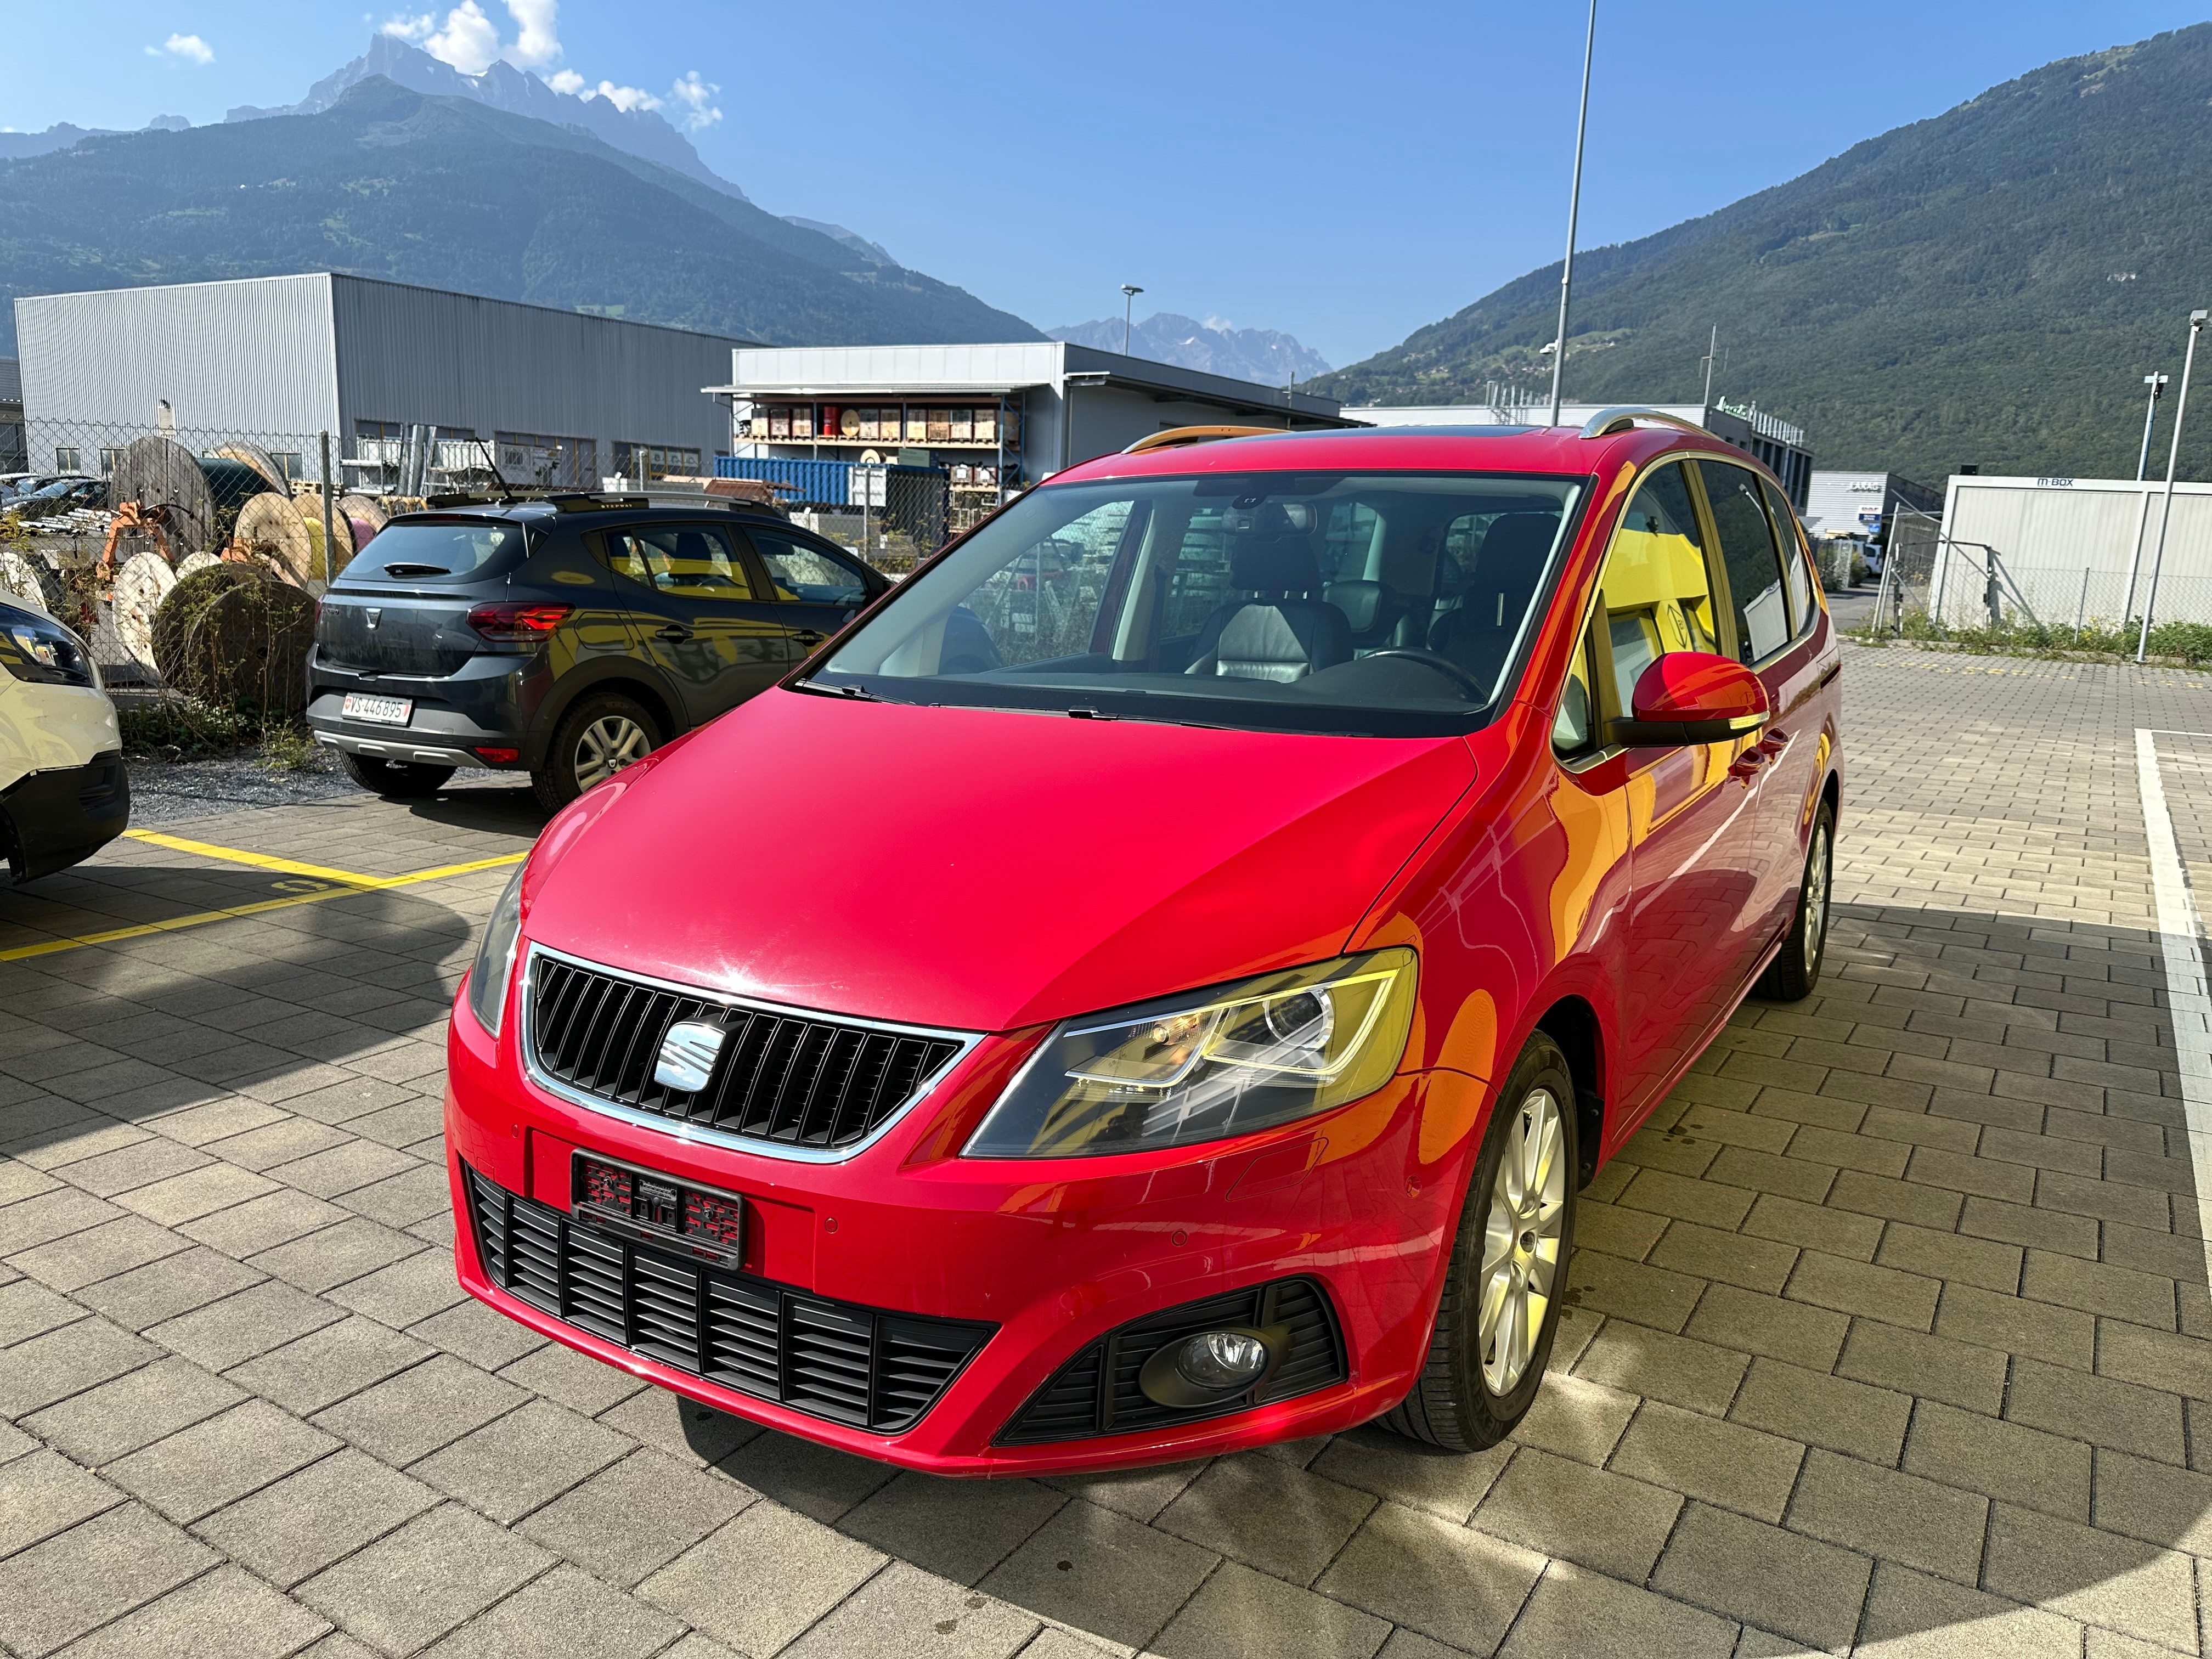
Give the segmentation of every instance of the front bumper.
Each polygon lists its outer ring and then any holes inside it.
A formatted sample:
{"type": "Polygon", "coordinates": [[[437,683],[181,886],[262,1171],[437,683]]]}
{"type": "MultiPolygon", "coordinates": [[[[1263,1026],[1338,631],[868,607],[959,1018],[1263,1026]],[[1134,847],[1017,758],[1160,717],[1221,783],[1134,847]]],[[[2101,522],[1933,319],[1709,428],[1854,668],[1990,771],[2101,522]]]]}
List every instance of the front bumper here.
{"type": "Polygon", "coordinates": [[[707,1144],[586,1109],[537,1088],[517,1064],[514,1020],[496,1042],[459,1006],[451,1025],[447,1121],[461,1287],[521,1323],[632,1374],[738,1416],[855,1453],[938,1474],[1018,1476],[1171,1462],[1340,1431],[1382,1413],[1401,1398],[1422,1367],[1483,1085],[1453,1073],[1408,1075],[1334,1114],[1268,1134],[1162,1153],[1032,1164],[959,1159],[944,1126],[969,1121],[1026,1054],[1028,1042],[988,1038],[883,1139],[842,1164],[803,1163],[707,1144]],[[507,1291],[500,1263],[486,1264],[471,1210],[489,1182],[544,1218],[569,1210],[570,1157],[578,1148],[745,1197],[751,1219],[742,1267],[749,1283],[853,1310],[989,1328],[917,1421],[886,1432],[720,1385],[638,1343],[611,1340],[507,1291]],[[1121,1326],[1181,1304],[1292,1280],[1319,1287],[1342,1346],[1341,1381],[1229,1414],[1043,1443],[1008,1431],[1040,1391],[1121,1326]]]}
{"type": "Polygon", "coordinates": [[[44,770],[27,775],[0,796],[0,848],[5,849],[16,884],[30,881],[78,863],[120,835],[128,827],[131,801],[128,771],[118,751],[98,754],[82,766],[44,770]]]}

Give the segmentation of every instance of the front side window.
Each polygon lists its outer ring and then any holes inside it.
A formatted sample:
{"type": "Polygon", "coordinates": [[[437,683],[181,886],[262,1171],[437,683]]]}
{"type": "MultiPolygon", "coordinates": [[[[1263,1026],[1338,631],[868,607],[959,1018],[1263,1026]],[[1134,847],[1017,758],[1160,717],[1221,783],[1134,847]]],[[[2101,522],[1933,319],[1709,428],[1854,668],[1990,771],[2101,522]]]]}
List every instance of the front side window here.
{"type": "Polygon", "coordinates": [[[1616,708],[1625,714],[1632,710],[1634,686],[1646,667],[1660,656],[1675,651],[1716,652],[1718,647],[1712,598],[1702,537],[1681,466],[1668,464],[1651,474],[1632,499],[1615,534],[1601,580],[1602,610],[1609,643],[1616,708]]]}
{"type": "Polygon", "coordinates": [[[605,561],[615,572],[669,595],[727,600],[751,600],[757,597],[724,531],[713,526],[639,528],[606,532],[602,539],[605,561]]]}
{"type": "Polygon", "coordinates": [[[753,528],[747,532],[773,583],[775,599],[820,604],[860,605],[869,598],[866,585],[856,570],[818,550],[773,531],[753,528]]]}
{"type": "Polygon", "coordinates": [[[1486,474],[1313,472],[1152,477],[1048,486],[1031,492],[916,580],[810,678],[892,700],[1030,708],[1253,728],[1406,734],[1468,729],[1491,717],[1507,695],[1550,571],[1571,537],[1588,487],[1581,477],[1486,474]]]}
{"type": "Polygon", "coordinates": [[[1759,490],[1759,477],[1747,468],[1703,459],[1698,462],[1718,538],[1735,615],[1738,656],[1747,663],[1763,661],[1787,644],[1793,632],[1771,530],[1759,490]]]}

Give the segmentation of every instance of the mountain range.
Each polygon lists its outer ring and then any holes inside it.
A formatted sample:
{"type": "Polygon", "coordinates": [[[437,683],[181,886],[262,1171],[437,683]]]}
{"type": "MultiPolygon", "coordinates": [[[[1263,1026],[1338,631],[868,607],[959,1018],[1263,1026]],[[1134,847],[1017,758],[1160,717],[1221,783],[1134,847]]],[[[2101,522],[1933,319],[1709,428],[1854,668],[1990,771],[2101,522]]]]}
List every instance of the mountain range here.
{"type": "MultiPolygon", "coordinates": [[[[477,94],[422,93],[375,74],[337,89],[328,107],[194,128],[80,137],[68,147],[0,163],[0,301],[18,295],[331,270],[686,327],[770,343],[1036,340],[1036,329],[958,289],[905,268],[842,227],[799,224],[758,209],[729,182],[711,177],[673,127],[659,126],[692,160],[688,167],[612,144],[579,122],[562,124],[500,108],[477,94]]],[[[0,305],[0,356],[13,355],[13,307],[0,305]]],[[[617,131],[651,143],[653,128],[617,131]]]]}
{"type": "MultiPolygon", "coordinates": [[[[1128,332],[1128,353],[1142,358],[1279,387],[1290,380],[1305,380],[1330,372],[1327,361],[1289,334],[1272,330],[1239,328],[1217,320],[1203,322],[1177,313],[1160,313],[1134,324],[1128,332]]],[[[1123,351],[1124,320],[1110,318],[1048,330],[1050,337],[1109,351],[1123,351]]]]}
{"type": "MultiPolygon", "coordinates": [[[[1964,462],[1988,472],[2132,477],[2142,422],[2142,374],[2179,368],[2189,310],[2212,301],[2212,217],[2205,210],[2212,168],[2212,23],[2037,69],[1940,115],[1871,138],[1800,177],[1652,236],[1577,254],[1565,392],[1574,401],[1692,401],[1699,394],[1711,325],[1718,324],[1724,359],[1713,390],[1806,426],[1818,465],[1941,478],[1964,462]]],[[[1474,401],[1486,382],[1548,386],[1548,360],[1537,354],[1555,331],[1559,264],[1521,276],[1377,356],[1317,379],[1306,388],[1354,404],[1474,401]]],[[[2212,425],[2199,423],[2185,452],[2206,477],[2212,425]]]]}

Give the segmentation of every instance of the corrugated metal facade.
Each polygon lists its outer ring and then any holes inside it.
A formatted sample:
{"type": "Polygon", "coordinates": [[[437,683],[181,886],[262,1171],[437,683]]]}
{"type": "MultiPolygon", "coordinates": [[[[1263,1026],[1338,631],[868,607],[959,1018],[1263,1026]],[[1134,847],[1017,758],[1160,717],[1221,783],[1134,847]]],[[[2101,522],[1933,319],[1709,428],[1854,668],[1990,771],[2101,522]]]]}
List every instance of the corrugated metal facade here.
{"type": "MultiPolygon", "coordinates": [[[[330,273],[29,297],[15,301],[28,412],[33,427],[155,430],[163,401],[179,434],[312,438],[329,430],[342,453],[351,453],[361,422],[434,424],[489,438],[501,432],[592,441],[601,471],[614,471],[617,443],[697,449],[702,471],[728,442],[726,412],[701,388],[722,380],[738,341],[704,334],[330,273]]],[[[59,441],[89,444],[105,440],[79,435],[59,441]]]]}
{"type": "Polygon", "coordinates": [[[338,429],[339,409],[330,274],[22,297],[15,301],[27,414],[34,433],[44,424],[105,423],[152,430],[164,399],[180,428],[226,428],[242,434],[307,434],[338,429]]]}

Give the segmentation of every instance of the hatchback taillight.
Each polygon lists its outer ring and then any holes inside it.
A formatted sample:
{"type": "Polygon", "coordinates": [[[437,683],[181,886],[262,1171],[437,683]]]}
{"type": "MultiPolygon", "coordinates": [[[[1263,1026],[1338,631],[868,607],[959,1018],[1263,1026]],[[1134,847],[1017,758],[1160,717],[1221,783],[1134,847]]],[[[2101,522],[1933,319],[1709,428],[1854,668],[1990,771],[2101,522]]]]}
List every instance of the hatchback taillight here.
{"type": "Polygon", "coordinates": [[[574,608],[565,604],[487,603],[475,606],[467,613],[466,623],[486,640],[501,642],[530,641],[543,639],[555,630],[574,608]]]}

